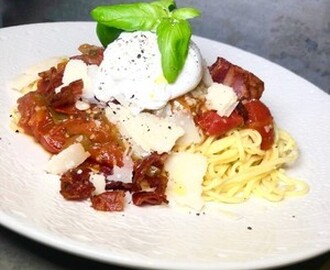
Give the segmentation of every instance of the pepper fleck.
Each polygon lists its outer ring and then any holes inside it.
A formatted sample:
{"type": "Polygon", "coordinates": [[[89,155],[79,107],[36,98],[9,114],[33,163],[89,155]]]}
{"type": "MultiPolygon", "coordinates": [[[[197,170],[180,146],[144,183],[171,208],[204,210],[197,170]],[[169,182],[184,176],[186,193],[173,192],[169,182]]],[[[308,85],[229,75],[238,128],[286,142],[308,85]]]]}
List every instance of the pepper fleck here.
{"type": "Polygon", "coordinates": [[[248,230],[252,230],[252,227],[250,226],[247,227],[248,230]]]}

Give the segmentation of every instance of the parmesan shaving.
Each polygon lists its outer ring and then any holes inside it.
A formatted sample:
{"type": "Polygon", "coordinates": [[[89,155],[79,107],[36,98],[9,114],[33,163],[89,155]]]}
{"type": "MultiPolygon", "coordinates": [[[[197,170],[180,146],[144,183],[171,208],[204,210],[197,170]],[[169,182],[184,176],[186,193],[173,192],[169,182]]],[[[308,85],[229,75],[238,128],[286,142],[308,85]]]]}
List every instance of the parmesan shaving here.
{"type": "Polygon", "coordinates": [[[106,110],[106,115],[110,121],[117,125],[124,139],[126,139],[132,147],[133,153],[139,156],[146,156],[154,152],[160,153],[168,152],[172,149],[178,139],[184,134],[184,130],[182,128],[166,119],[158,117],[149,113],[141,113],[134,115],[125,107],[111,103],[106,110]]]}
{"type": "Polygon", "coordinates": [[[78,166],[84,162],[90,155],[90,153],[85,151],[81,143],[74,143],[56,155],[53,155],[49,161],[47,165],[46,171],[52,174],[62,174],[69,170],[74,168],[78,166]]]}

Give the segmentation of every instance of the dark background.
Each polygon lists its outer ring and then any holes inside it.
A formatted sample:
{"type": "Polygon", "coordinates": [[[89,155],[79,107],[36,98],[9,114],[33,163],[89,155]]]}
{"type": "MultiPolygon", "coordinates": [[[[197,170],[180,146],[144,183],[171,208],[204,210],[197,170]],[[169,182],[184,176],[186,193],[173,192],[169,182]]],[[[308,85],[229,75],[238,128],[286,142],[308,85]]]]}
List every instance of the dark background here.
{"type": "MultiPolygon", "coordinates": [[[[238,47],[266,58],[281,65],[303,77],[330,94],[330,0],[208,0],[177,0],[177,6],[194,6],[202,11],[203,17],[192,21],[195,34],[201,36],[216,40],[238,47]]],[[[128,2],[134,2],[134,0],[125,1],[109,0],[0,0],[2,16],[2,26],[7,26],[26,23],[40,22],[90,20],[89,12],[95,5],[128,2]]]]}

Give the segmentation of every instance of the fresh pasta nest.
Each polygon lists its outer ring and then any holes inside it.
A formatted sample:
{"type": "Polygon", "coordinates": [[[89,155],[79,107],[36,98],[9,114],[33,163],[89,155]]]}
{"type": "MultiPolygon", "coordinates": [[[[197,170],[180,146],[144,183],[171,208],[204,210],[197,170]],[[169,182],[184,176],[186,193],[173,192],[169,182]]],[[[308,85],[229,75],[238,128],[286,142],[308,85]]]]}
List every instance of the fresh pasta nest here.
{"type": "Polygon", "coordinates": [[[195,153],[200,153],[207,157],[208,166],[203,183],[203,196],[207,201],[211,201],[229,203],[240,203],[246,201],[252,196],[260,197],[274,202],[283,200],[285,197],[302,195],[308,193],[308,186],[305,182],[286,176],[284,167],[296,160],[298,154],[297,145],[291,136],[283,130],[276,129],[276,139],[274,144],[270,150],[261,150],[260,146],[262,138],[256,130],[249,129],[229,131],[223,138],[208,137],[202,143],[190,145],[189,147],[176,149],[179,151],[185,151],[195,153]]]}

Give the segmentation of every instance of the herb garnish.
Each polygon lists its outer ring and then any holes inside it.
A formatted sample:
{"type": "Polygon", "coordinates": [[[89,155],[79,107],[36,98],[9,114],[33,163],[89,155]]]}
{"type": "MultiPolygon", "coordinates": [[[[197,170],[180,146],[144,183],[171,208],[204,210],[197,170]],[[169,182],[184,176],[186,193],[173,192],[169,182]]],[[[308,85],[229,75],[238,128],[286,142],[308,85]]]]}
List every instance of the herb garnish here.
{"type": "Polygon", "coordinates": [[[98,22],[97,27],[97,34],[100,41],[104,47],[115,40],[119,36],[122,31],[151,31],[156,33],[158,45],[161,55],[161,61],[164,76],[169,83],[175,82],[183,67],[187,57],[192,32],[190,24],[187,20],[195,17],[200,16],[200,12],[194,8],[176,8],[176,4],[174,0],[161,0],[156,2],[146,3],[140,3],[123,4],[104,6],[99,6],[92,10],[91,14],[92,18],[98,22]]]}

